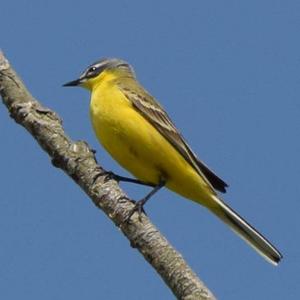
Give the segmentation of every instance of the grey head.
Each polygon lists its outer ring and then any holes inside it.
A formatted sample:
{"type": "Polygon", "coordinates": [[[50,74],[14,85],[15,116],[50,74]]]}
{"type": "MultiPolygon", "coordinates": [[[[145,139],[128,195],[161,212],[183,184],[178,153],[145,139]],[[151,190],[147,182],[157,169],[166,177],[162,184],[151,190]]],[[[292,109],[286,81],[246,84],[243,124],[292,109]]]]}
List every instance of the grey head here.
{"type": "Polygon", "coordinates": [[[76,86],[91,78],[98,76],[99,74],[105,70],[112,69],[118,69],[126,71],[134,77],[135,77],[134,71],[132,67],[125,61],[120,59],[114,58],[105,58],[98,61],[97,61],[86,68],[84,72],[80,75],[79,79],[69,82],[63,85],[64,86],[76,86]]]}

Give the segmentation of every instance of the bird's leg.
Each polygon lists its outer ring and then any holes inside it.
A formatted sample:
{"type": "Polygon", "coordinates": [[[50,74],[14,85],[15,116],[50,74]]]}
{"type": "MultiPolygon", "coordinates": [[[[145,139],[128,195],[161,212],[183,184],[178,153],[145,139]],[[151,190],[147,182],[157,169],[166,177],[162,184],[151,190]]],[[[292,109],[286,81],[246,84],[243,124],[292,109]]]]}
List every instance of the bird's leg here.
{"type": "Polygon", "coordinates": [[[141,221],[141,215],[142,213],[146,214],[143,207],[149,199],[163,187],[164,187],[166,182],[165,180],[161,180],[145,197],[140,200],[135,202],[135,206],[134,207],[130,212],[125,221],[126,222],[128,222],[131,217],[134,213],[134,212],[138,212],[139,216],[139,220],[141,221]]]}
{"type": "Polygon", "coordinates": [[[137,179],[125,177],[121,176],[116,174],[111,171],[103,171],[99,173],[98,173],[95,180],[94,180],[95,182],[97,178],[104,175],[106,176],[106,180],[108,180],[112,179],[118,182],[122,181],[124,182],[128,182],[142,185],[154,187],[156,186],[155,184],[142,181],[137,179]]]}
{"type": "Polygon", "coordinates": [[[119,175],[113,174],[115,173],[109,172],[113,175],[111,175],[113,179],[119,182],[121,181],[126,182],[134,183],[136,184],[148,186],[155,187],[155,184],[142,181],[137,179],[125,177],[119,175]]]}

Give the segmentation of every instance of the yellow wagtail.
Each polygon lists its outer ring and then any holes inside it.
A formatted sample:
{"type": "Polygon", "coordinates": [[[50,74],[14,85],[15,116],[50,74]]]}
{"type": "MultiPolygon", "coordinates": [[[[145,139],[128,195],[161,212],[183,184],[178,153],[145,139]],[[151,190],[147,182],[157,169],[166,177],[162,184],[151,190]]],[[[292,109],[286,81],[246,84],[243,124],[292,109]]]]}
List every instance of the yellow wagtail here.
{"type": "Polygon", "coordinates": [[[103,146],[117,162],[135,176],[138,180],[117,176],[116,179],[121,180],[142,183],[153,186],[153,190],[144,198],[136,203],[135,210],[141,212],[146,201],[155,193],[164,186],[185,197],[203,205],[207,208],[224,222],[260,254],[273,264],[277,265],[283,255],[265,238],[226,204],[221,199],[215,191],[226,192],[227,184],[210,170],[204,163],[200,161],[181,135],[160,104],[140,85],[131,66],[123,60],[117,59],[103,59],[89,66],[78,79],[67,83],[63,86],[81,86],[91,91],[90,113],[93,127],[97,137],[103,146]]]}

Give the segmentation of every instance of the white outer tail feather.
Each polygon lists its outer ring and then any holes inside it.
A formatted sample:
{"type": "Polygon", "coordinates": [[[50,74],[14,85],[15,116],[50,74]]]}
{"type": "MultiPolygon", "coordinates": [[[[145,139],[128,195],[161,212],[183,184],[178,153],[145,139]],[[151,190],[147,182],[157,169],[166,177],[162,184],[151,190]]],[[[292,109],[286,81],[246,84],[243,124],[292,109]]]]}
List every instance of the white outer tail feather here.
{"type": "Polygon", "coordinates": [[[255,250],[263,257],[268,261],[274,265],[277,266],[282,257],[281,253],[265,238],[253,227],[249,224],[240,216],[220,199],[216,196],[212,196],[217,204],[217,206],[212,207],[210,210],[225,223],[237,234],[251,246],[255,250]]]}

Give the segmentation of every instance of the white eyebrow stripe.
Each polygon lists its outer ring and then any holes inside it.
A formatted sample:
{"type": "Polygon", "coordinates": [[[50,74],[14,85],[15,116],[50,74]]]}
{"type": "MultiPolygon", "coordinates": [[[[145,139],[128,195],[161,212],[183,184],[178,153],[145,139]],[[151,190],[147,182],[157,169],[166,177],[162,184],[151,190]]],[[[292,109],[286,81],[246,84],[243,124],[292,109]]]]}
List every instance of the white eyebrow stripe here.
{"type": "Polygon", "coordinates": [[[98,68],[102,67],[106,65],[113,60],[111,59],[103,59],[103,60],[96,62],[93,64],[89,66],[89,68],[92,67],[98,68]]]}
{"type": "Polygon", "coordinates": [[[105,65],[106,63],[107,65],[107,61],[102,61],[104,62],[100,62],[93,65],[90,66],[92,67],[99,68],[105,65]]]}

